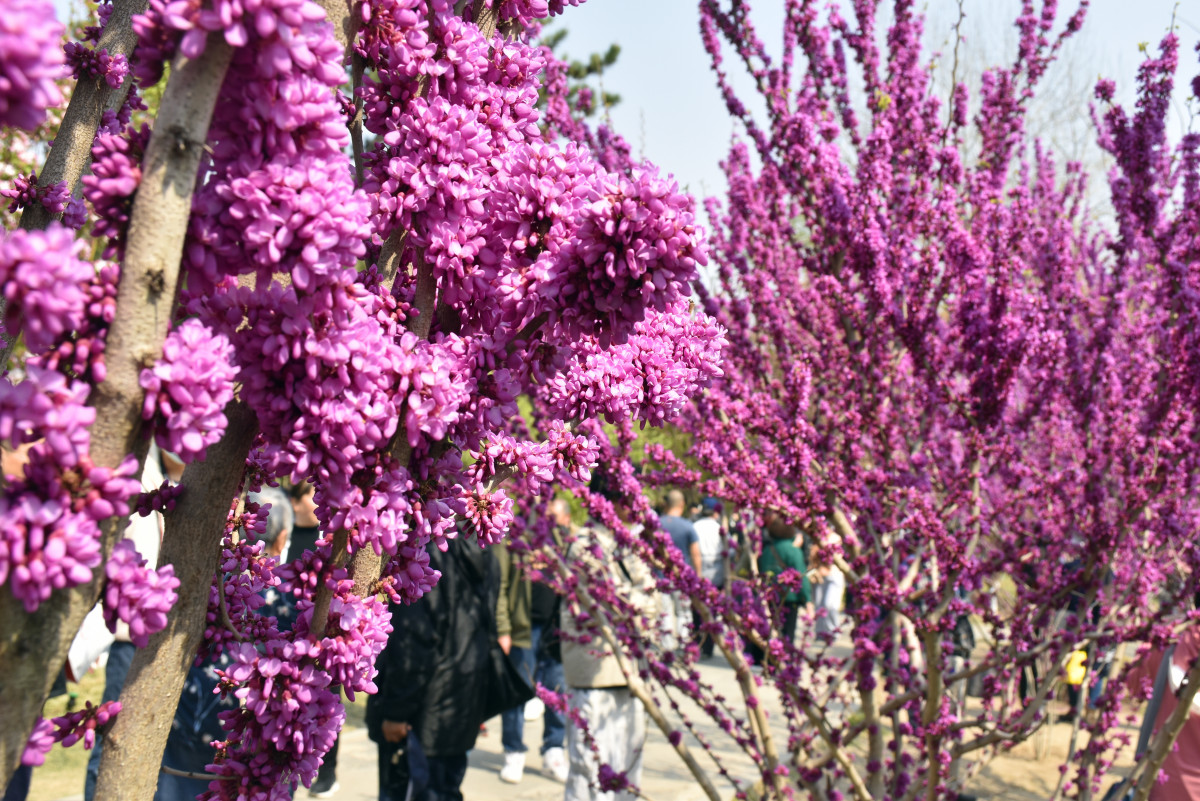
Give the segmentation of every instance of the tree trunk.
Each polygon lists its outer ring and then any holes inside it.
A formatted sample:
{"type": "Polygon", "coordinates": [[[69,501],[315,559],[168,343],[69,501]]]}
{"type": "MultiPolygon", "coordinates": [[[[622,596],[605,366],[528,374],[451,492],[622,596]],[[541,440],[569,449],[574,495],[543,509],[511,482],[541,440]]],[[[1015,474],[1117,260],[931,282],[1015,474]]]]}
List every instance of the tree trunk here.
{"type": "MultiPolygon", "coordinates": [[[[65,181],[72,194],[76,192],[82,175],[90,163],[92,145],[105,110],[118,110],[127,96],[132,76],[128,76],[119,88],[113,90],[103,78],[85,78],[77,82],[65,115],[38,178],[38,186],[45,187],[65,181]]],[[[146,10],[147,0],[114,0],[112,13],[97,48],[105,48],[111,54],[130,55],[136,43],[136,35],[131,26],[132,16],[146,10]]],[[[20,226],[27,231],[45,229],[53,219],[48,210],[39,203],[26,208],[21,217],[20,226]]],[[[7,365],[16,341],[5,334],[0,334],[0,365],[7,365]]],[[[6,302],[0,297],[0,312],[6,302]]]]}
{"type": "MultiPolygon", "coordinates": [[[[118,289],[118,312],[107,336],[107,378],[91,395],[98,416],[92,430],[91,457],[97,465],[116,467],[130,452],[146,453],[140,436],[143,393],[137,379],[142,368],[159,357],[172,314],[193,189],[211,115],[233,51],[219,35],[210,35],[204,55],[194,61],[177,58],[144,159],[144,177],[133,206],[125,260],[118,289]]],[[[84,617],[99,599],[101,570],[90,583],[56,593],[33,614],[28,616],[8,591],[0,593],[0,705],[7,724],[0,734],[0,782],[6,783],[16,765],[55,676],[84,617]]],[[[102,565],[126,524],[124,519],[111,519],[104,524],[101,547],[102,565]]]]}
{"type": "MultiPolygon", "coordinates": [[[[127,96],[132,78],[128,76],[121,86],[115,89],[111,88],[103,77],[85,77],[77,82],[66,112],[39,176],[38,186],[45,187],[65,181],[73,194],[78,187],[81,177],[90,163],[91,149],[105,109],[118,110],[127,96]]],[[[110,55],[131,55],[137,38],[131,26],[131,17],[146,10],[147,0],[114,0],[112,13],[96,49],[106,49],[110,55]]],[[[24,230],[44,229],[51,221],[51,215],[40,203],[24,210],[19,223],[24,230]]]]}
{"type": "Polygon", "coordinates": [[[210,586],[219,564],[224,523],[243,477],[245,461],[258,427],[254,413],[237,400],[225,410],[230,422],[223,439],[209,451],[205,462],[189,465],[182,479],[186,489],[174,509],[166,515],[166,526],[160,564],[171,564],[180,583],[178,600],[170,615],[167,628],[151,637],[148,647],[137,651],[120,698],[122,710],[106,737],[96,793],[96,801],[135,800],[150,801],[156,789],[162,755],[186,675],[191,666],[205,628],[210,586]]]}

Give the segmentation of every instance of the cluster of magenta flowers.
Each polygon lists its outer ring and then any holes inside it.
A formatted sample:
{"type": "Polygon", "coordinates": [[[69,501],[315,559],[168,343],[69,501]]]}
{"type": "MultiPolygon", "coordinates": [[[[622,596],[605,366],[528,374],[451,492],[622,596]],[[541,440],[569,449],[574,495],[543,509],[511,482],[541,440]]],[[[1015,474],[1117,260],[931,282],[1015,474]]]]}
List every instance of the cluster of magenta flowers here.
{"type": "Polygon", "coordinates": [[[105,565],[106,585],[104,599],[104,612],[106,623],[114,628],[118,619],[129,625],[130,640],[135,646],[146,647],[150,634],[166,627],[167,616],[176,599],[175,589],[180,585],[170,564],[156,570],[148,567],[131,540],[125,539],[117,544],[105,565]]]}
{"type": "Polygon", "coordinates": [[[125,515],[139,488],[130,478],[137,466],[131,457],[114,470],[92,464],[90,457],[90,428],[96,413],[87,403],[90,385],[55,368],[72,365],[77,375],[87,375],[104,350],[89,338],[92,324],[105,318],[103,279],[91,264],[80,258],[82,246],[68,229],[55,225],[46,231],[15,231],[0,240],[0,275],[3,279],[9,332],[21,332],[29,352],[22,381],[7,375],[0,383],[0,434],[14,447],[28,445],[25,472],[9,484],[0,505],[5,527],[0,549],[0,578],[31,613],[55,591],[90,581],[101,560],[98,524],[114,515],[125,515]]]}
{"type": "Polygon", "coordinates": [[[143,416],[151,422],[160,447],[177,455],[186,463],[203,458],[207,448],[221,439],[227,423],[223,408],[234,398],[233,386],[238,370],[231,364],[232,346],[224,335],[216,335],[198,320],[190,319],[171,331],[164,343],[162,357],[154,366],[143,370],[140,383],[146,393],[143,416]]]}
{"type": "Polygon", "coordinates": [[[56,82],[65,75],[65,59],[61,41],[64,26],[56,19],[52,3],[39,0],[15,0],[7,4],[0,25],[0,125],[33,130],[44,121],[47,109],[62,103],[62,95],[56,82]]]}
{"type": "Polygon", "coordinates": [[[113,89],[120,86],[129,72],[129,64],[125,56],[120,54],[113,56],[103,49],[90,48],[82,42],[68,42],[64,48],[67,64],[71,68],[72,74],[77,80],[85,77],[102,78],[113,89]]]}
{"type": "Polygon", "coordinates": [[[63,224],[68,228],[80,229],[86,221],[87,210],[81,200],[72,196],[66,186],[65,182],[43,187],[38,185],[37,176],[31,173],[27,176],[18,176],[14,179],[12,187],[0,190],[0,196],[12,199],[8,207],[9,213],[21,210],[35,204],[40,204],[52,215],[61,216],[63,224]]]}
{"type": "MultiPolygon", "coordinates": [[[[313,779],[345,716],[337,693],[374,692],[374,661],[391,630],[387,609],[375,595],[412,603],[437,584],[427,553],[467,527],[486,545],[508,535],[527,496],[585,483],[600,455],[603,429],[583,418],[660,423],[679,415],[685,399],[717,377],[723,331],[686,301],[706,247],[691,198],[650,165],[634,163],[619,138],[583,127],[564,100],[566,67],[527,39],[535,20],[579,2],[384,0],[363,1],[351,47],[364,66],[363,82],[341,97],[347,53],[312,0],[152,0],[133,22],[138,48],[126,59],[97,47],[113,8],[102,3],[98,22],[64,52],[34,36],[12,44],[0,34],[1,74],[62,75],[65,62],[78,78],[133,88],[119,109],[104,113],[82,184],[86,207],[62,186],[39,189],[32,176],[3,191],[18,207],[39,203],[71,225],[90,221],[96,262],[66,226],[0,238],[0,271],[10,332],[23,335],[29,358],[0,385],[0,438],[27,448],[28,462],[0,496],[0,582],[32,611],[58,590],[99,579],[107,624],[126,623],[139,646],[165,626],[180,587],[170,566],[155,570],[125,541],[102,563],[100,526],[107,519],[171,509],[188,486],[139,491],[133,456],[111,469],[91,463],[92,391],[104,382],[119,280],[152,128],[131,123],[140,90],[159,81],[170,58],[204,59],[218,37],[233,49],[205,145],[184,242],[179,295],[160,354],[138,354],[144,432],[188,463],[209,460],[229,427],[231,403],[254,410],[255,436],[245,486],[286,479],[313,482],[324,538],[283,565],[264,551],[265,509],[231,500],[219,566],[210,588],[203,650],[228,652],[221,688],[242,702],[225,716],[226,740],[215,745],[209,798],[282,798],[313,779]],[[355,161],[347,121],[358,104],[373,140],[355,161]],[[272,592],[291,596],[297,617],[284,627],[263,599],[272,592]],[[545,411],[534,433],[519,421],[522,394],[545,411]],[[371,576],[355,571],[363,553],[377,557],[371,576]]],[[[50,740],[38,729],[34,751],[50,740]]]]}
{"type": "Polygon", "coordinates": [[[92,172],[82,178],[84,196],[91,205],[95,220],[92,231],[94,236],[106,238],[107,243],[105,256],[118,258],[123,252],[124,233],[128,223],[133,197],[141,180],[141,158],[150,134],[148,126],[122,136],[119,132],[99,133],[92,148],[92,172]]]}
{"type": "Polygon", "coordinates": [[[83,709],[48,721],[40,717],[35,725],[34,733],[22,755],[21,764],[36,766],[43,764],[47,754],[54,745],[61,742],[64,747],[69,747],[77,742],[82,742],[84,748],[89,750],[95,745],[98,729],[104,727],[121,709],[120,701],[108,701],[94,706],[91,701],[86,701],[83,709]]]}

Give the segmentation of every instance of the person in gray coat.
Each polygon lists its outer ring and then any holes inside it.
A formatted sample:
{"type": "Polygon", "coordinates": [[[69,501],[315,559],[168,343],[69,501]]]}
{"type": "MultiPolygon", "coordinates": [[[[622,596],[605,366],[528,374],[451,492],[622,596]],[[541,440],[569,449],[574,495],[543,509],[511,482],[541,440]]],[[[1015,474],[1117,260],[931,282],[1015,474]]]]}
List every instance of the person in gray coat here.
{"type": "MultiPolygon", "coordinates": [[[[637,664],[626,654],[615,652],[604,635],[603,623],[591,614],[581,615],[578,600],[563,616],[562,660],[570,707],[580,712],[587,725],[586,733],[568,716],[567,736],[568,768],[564,801],[634,801],[636,795],[629,791],[602,791],[600,785],[601,765],[623,775],[635,787],[640,781],[646,732],[646,712],[629,687],[628,672],[636,672],[637,664]]],[[[621,553],[610,530],[591,519],[568,549],[567,560],[574,571],[607,577],[619,598],[648,620],[656,617],[656,606],[651,593],[655,584],[647,565],[631,553],[621,553]],[[598,561],[591,551],[597,545],[606,558],[598,561]]],[[[596,469],[589,489],[613,502],[621,516],[628,506],[602,468],[596,469]]]]}

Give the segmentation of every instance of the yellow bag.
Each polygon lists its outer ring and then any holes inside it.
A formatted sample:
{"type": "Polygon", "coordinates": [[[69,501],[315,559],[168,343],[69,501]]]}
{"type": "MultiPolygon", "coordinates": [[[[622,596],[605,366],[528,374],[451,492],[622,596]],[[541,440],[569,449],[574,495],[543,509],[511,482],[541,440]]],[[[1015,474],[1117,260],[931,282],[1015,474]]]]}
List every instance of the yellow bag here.
{"type": "Polygon", "coordinates": [[[1066,680],[1069,685],[1076,686],[1082,685],[1086,675],[1086,669],[1087,655],[1085,651],[1081,650],[1076,650],[1071,653],[1066,664],[1065,670],[1066,674],[1066,680]]]}

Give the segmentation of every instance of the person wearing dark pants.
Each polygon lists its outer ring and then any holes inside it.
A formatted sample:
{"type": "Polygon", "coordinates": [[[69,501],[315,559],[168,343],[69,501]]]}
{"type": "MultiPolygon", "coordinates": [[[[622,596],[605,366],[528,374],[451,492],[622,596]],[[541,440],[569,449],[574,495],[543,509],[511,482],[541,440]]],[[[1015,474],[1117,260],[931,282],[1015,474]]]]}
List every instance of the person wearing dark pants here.
{"type": "MultiPolygon", "coordinates": [[[[430,567],[442,574],[437,586],[411,605],[391,604],[393,631],[376,664],[378,693],[368,696],[366,719],[369,737],[378,744],[380,760],[391,762],[399,745],[414,735],[424,755],[429,784],[413,795],[414,801],[462,801],[461,785],[467,768],[467,752],[473,748],[482,722],[500,710],[490,708],[489,688],[493,668],[492,647],[500,659],[494,616],[499,588],[499,569],[492,550],[483,550],[469,531],[461,531],[457,538],[449,540],[445,553],[429,545],[430,567]]],[[[381,801],[406,797],[381,769],[381,801]]]]}
{"type": "Polygon", "coordinates": [[[340,739],[340,731],[332,746],[325,756],[315,779],[309,789],[309,796],[316,798],[330,798],[341,788],[336,778],[337,761],[340,739]]]}
{"type": "MultiPolygon", "coordinates": [[[[102,695],[101,703],[118,700],[137,648],[131,642],[118,640],[113,642],[109,650],[105,671],[105,688],[102,695]]],[[[103,737],[97,737],[89,757],[86,770],[84,797],[85,801],[92,801],[95,793],[103,747],[103,737]]]]}
{"type": "MultiPolygon", "coordinates": [[[[561,661],[555,659],[540,647],[545,625],[534,624],[531,629],[531,646],[527,648],[512,647],[510,657],[521,673],[529,678],[531,684],[536,682],[555,692],[563,692],[563,670],[561,661]]],[[[549,706],[545,706],[541,754],[544,771],[559,781],[565,781],[568,767],[564,748],[566,729],[562,716],[549,706]]],[[[502,744],[506,758],[505,768],[511,764],[509,754],[518,754],[522,770],[526,748],[524,741],[525,704],[502,712],[502,744]]],[[[513,779],[502,770],[499,778],[510,783],[520,781],[520,772],[513,779]]]]}
{"type": "MultiPolygon", "coordinates": [[[[498,642],[518,671],[532,684],[535,668],[535,652],[532,637],[531,609],[532,584],[525,572],[525,556],[523,552],[511,550],[504,541],[492,547],[499,569],[499,589],[495,614],[498,642]]],[[[523,776],[527,748],[523,742],[524,705],[504,711],[501,715],[504,764],[498,777],[506,783],[519,783],[523,776]]]]}

